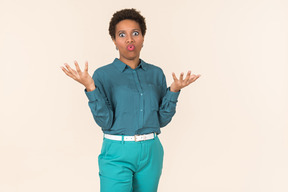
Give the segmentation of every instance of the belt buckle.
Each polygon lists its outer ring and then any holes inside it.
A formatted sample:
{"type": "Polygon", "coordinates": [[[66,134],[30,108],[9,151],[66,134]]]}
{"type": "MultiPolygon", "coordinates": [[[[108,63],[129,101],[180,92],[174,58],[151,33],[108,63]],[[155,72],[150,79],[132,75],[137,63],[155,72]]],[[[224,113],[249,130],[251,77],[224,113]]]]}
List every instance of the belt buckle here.
{"type": "Polygon", "coordinates": [[[139,142],[140,141],[136,140],[136,136],[141,136],[139,135],[134,135],[134,140],[135,142],[139,142]]]}

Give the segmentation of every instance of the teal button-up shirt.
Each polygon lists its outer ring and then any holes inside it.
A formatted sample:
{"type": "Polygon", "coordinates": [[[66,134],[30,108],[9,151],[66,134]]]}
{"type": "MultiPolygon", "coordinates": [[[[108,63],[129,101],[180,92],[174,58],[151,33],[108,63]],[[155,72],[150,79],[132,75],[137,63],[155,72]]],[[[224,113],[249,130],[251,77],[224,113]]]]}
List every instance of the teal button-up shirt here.
{"type": "Polygon", "coordinates": [[[155,132],[159,134],[161,133],[160,128],[166,126],[171,120],[176,111],[176,105],[178,97],[181,91],[175,92],[170,91],[170,87],[167,88],[166,79],[164,74],[161,68],[152,64],[149,64],[140,59],[140,64],[134,69],[127,65],[117,58],[115,58],[113,62],[98,68],[94,72],[92,77],[95,83],[96,89],[87,93],[86,87],[84,91],[88,99],[88,104],[93,115],[94,120],[101,128],[104,133],[116,135],[126,135],[130,136],[138,134],[145,134],[155,132]]]}

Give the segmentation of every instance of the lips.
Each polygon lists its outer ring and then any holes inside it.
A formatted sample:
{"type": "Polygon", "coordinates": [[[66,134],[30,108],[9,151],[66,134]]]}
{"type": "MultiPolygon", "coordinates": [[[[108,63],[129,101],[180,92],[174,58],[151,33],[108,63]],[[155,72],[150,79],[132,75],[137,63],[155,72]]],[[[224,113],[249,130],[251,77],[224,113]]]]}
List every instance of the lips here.
{"type": "Polygon", "coordinates": [[[132,51],[135,49],[135,46],[131,44],[132,45],[129,45],[127,46],[127,50],[132,51]]]}

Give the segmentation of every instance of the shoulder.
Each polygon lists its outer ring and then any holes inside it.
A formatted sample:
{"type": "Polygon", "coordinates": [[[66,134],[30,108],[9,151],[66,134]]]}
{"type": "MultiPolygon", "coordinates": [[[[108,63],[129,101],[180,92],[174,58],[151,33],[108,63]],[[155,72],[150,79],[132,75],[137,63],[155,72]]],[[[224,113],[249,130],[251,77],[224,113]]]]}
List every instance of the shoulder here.
{"type": "Polygon", "coordinates": [[[113,65],[111,62],[110,64],[106,64],[97,68],[94,72],[93,75],[93,77],[96,76],[104,77],[105,75],[106,74],[110,71],[114,69],[113,65]]]}
{"type": "Polygon", "coordinates": [[[157,65],[145,62],[146,65],[148,70],[153,70],[151,71],[156,72],[160,74],[164,74],[164,73],[161,67],[157,66],[157,65]]]}
{"type": "Polygon", "coordinates": [[[111,64],[107,64],[99,67],[94,71],[96,72],[97,70],[98,73],[101,72],[109,71],[114,68],[113,65],[113,63],[109,63],[111,64]]]}
{"type": "Polygon", "coordinates": [[[149,63],[145,62],[147,70],[146,71],[148,76],[153,80],[151,81],[158,82],[154,84],[161,85],[162,85],[164,81],[165,82],[166,82],[166,78],[164,72],[161,67],[154,64],[149,63]]]}

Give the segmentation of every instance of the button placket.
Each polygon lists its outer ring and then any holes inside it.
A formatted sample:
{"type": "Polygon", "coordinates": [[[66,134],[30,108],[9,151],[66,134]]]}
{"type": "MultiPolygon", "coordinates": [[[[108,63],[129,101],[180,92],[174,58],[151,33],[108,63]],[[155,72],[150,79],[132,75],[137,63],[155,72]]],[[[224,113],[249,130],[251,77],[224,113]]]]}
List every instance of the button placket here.
{"type": "Polygon", "coordinates": [[[140,85],[140,83],[137,72],[136,70],[131,70],[133,71],[132,75],[133,74],[134,81],[136,84],[137,89],[140,94],[140,104],[139,109],[140,107],[139,120],[139,129],[143,127],[144,115],[143,110],[144,102],[143,95],[143,91],[140,85]]]}

